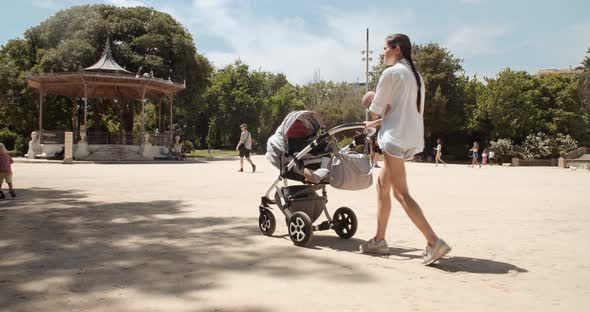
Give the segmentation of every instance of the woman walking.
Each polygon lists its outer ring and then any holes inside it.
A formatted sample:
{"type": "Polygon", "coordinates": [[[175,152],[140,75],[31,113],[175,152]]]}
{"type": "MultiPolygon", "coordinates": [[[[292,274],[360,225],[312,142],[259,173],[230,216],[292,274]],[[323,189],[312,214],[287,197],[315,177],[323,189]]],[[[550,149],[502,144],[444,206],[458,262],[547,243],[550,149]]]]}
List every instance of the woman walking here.
{"type": "Polygon", "coordinates": [[[451,249],[444,241],[437,236],[424,215],[419,205],[410,195],[406,181],[405,160],[411,159],[424,148],[424,132],[423,117],[425,93],[423,80],[416,69],[412,56],[412,46],[408,36],[401,34],[397,34],[386,37],[384,48],[384,63],[388,68],[384,70],[379,80],[375,95],[369,109],[376,121],[366,122],[367,127],[376,127],[381,126],[378,136],[378,144],[383,152],[384,160],[384,166],[379,174],[377,186],[378,199],[377,228],[375,236],[361,246],[361,251],[366,253],[389,254],[389,249],[385,239],[386,230],[391,209],[391,192],[404,209],[410,219],[426,238],[427,245],[423,255],[423,264],[430,265],[448,253],[451,249]]]}
{"type": "Polygon", "coordinates": [[[442,159],[442,141],[441,139],[437,139],[437,143],[435,160],[436,164],[435,166],[438,166],[438,163],[441,162],[446,168],[446,164],[442,159]]]}
{"type": "Polygon", "coordinates": [[[480,164],[478,159],[479,155],[478,153],[479,147],[479,143],[475,141],[473,147],[469,150],[472,154],[472,163],[468,166],[474,168],[474,167],[477,163],[481,169],[481,164],[480,164]]]}

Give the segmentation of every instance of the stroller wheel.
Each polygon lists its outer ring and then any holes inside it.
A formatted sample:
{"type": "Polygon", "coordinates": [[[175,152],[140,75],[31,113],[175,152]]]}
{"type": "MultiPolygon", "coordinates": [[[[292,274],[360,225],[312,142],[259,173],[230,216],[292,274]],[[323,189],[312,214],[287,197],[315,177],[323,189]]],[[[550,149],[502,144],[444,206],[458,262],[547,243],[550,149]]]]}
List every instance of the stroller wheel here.
{"type": "Polygon", "coordinates": [[[352,209],[345,207],[341,207],[336,210],[333,217],[334,229],[337,234],[340,238],[347,239],[353,237],[357,230],[358,225],[358,221],[356,216],[352,209]]]}
{"type": "Polygon", "coordinates": [[[259,228],[264,235],[270,236],[274,233],[276,226],[276,221],[274,216],[272,212],[266,209],[263,209],[259,217],[259,228]]]}
{"type": "Polygon", "coordinates": [[[299,211],[296,212],[290,217],[288,227],[290,237],[294,244],[298,246],[305,246],[311,239],[313,235],[313,227],[312,222],[308,215],[303,212],[299,211]]]}

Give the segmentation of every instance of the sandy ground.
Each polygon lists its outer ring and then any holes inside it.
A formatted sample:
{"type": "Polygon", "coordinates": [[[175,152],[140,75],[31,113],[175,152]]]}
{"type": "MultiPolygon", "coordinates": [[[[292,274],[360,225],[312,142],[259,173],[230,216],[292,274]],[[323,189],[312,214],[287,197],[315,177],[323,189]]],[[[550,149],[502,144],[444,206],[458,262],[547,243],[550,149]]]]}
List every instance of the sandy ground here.
{"type": "Polygon", "coordinates": [[[357,252],[359,245],[374,234],[376,202],[375,189],[353,192],[328,190],[330,212],[341,206],[353,207],[360,221],[358,234],[350,240],[341,240],[331,231],[317,232],[308,249],[294,246],[288,238],[282,215],[276,209],[278,223],[274,238],[261,235],[257,226],[259,200],[278,173],[262,156],[255,156],[260,172],[238,174],[236,161],[217,161],[208,163],[147,165],[47,164],[14,164],[15,182],[19,192],[17,199],[0,201],[0,311],[397,311],[584,311],[590,302],[590,172],[545,168],[521,168],[489,167],[481,169],[455,165],[436,168],[432,165],[411,163],[408,167],[410,189],[439,235],[453,246],[450,256],[433,267],[422,267],[420,256],[426,242],[395,202],[387,237],[393,254],[388,257],[367,256],[357,252]]]}

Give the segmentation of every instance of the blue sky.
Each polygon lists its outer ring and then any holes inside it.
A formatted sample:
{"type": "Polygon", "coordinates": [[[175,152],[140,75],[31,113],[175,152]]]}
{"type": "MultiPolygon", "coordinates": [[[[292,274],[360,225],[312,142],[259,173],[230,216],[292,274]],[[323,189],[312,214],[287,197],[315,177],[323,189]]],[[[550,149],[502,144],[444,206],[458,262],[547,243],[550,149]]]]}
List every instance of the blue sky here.
{"type": "Polygon", "coordinates": [[[290,81],[303,84],[313,78],[314,72],[319,71],[322,79],[342,81],[364,81],[364,65],[361,61],[365,29],[369,26],[371,37],[370,48],[377,53],[382,49],[382,41],[388,33],[406,33],[417,43],[436,42],[450,49],[453,54],[463,60],[463,67],[468,75],[492,76],[505,67],[536,73],[539,69],[576,67],[590,46],[590,1],[577,0],[547,1],[512,0],[368,1],[328,1],[216,0],[172,1],[126,0],[91,1],[75,0],[22,0],[5,2],[0,13],[0,45],[10,39],[21,36],[26,29],[36,25],[59,10],[76,4],[103,3],[125,6],[147,5],[169,13],[180,21],[193,35],[198,50],[205,55],[217,66],[223,66],[238,58],[257,69],[285,73],[290,81]]]}

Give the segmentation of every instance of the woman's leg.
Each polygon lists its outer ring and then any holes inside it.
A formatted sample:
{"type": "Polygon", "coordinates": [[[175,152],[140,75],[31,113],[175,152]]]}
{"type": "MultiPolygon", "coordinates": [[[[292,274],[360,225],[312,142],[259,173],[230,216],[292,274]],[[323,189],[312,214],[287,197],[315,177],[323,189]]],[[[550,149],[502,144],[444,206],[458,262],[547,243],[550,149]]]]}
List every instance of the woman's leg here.
{"type": "Polygon", "coordinates": [[[391,178],[389,177],[391,168],[390,166],[389,168],[386,160],[387,156],[384,152],[384,167],[379,174],[376,187],[377,189],[378,202],[377,223],[377,231],[375,237],[375,241],[384,240],[388,222],[391,210],[391,198],[390,193],[392,189],[391,178]]]}
{"type": "Polygon", "coordinates": [[[442,153],[438,152],[440,153],[437,153],[437,164],[439,160],[444,165],[446,166],[446,164],[442,159],[442,153]]]}
{"type": "Polygon", "coordinates": [[[438,238],[430,226],[417,202],[410,196],[406,181],[405,160],[390,156],[384,153],[385,168],[389,168],[389,172],[388,176],[391,182],[393,189],[395,198],[399,201],[408,216],[415,225],[422,233],[430,245],[434,245],[438,238]]]}

